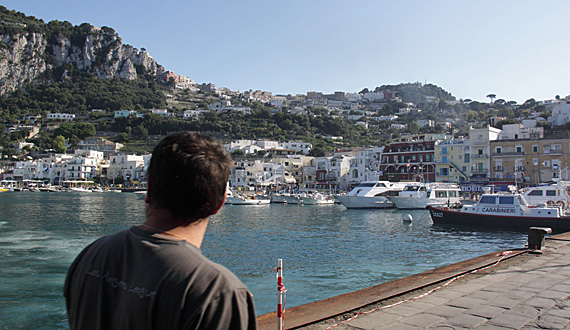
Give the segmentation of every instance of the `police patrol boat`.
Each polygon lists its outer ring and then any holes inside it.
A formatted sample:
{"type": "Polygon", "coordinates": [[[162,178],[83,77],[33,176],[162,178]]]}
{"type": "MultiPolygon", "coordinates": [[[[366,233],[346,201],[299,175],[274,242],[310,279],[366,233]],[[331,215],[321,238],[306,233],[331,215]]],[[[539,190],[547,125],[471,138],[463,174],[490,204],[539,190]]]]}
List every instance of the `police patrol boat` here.
{"type": "Polygon", "coordinates": [[[530,206],[521,193],[507,194],[482,194],[477,203],[473,205],[465,205],[458,209],[452,209],[445,207],[427,206],[434,224],[448,224],[478,226],[488,226],[510,228],[549,227],[558,232],[570,230],[570,216],[564,212],[563,208],[559,206],[552,207],[548,207],[544,204],[536,206],[530,206]]]}

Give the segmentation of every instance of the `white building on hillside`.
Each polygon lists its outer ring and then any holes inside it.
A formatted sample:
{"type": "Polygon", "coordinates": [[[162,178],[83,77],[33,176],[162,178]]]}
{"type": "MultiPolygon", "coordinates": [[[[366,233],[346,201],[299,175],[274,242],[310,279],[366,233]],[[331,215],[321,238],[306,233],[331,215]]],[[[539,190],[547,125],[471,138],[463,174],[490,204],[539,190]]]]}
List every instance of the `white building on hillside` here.
{"type": "Polygon", "coordinates": [[[561,126],[570,121],[570,103],[562,102],[561,102],[557,104],[552,108],[552,116],[548,117],[548,121],[553,125],[551,126],[561,126]]]}
{"type": "Polygon", "coordinates": [[[57,113],[48,113],[46,117],[49,120],[54,120],[73,121],[75,118],[75,114],[57,113]]]}
{"type": "Polygon", "coordinates": [[[312,149],[312,144],[307,142],[295,141],[291,141],[289,142],[285,142],[279,143],[279,148],[286,149],[295,150],[295,152],[300,152],[304,154],[308,154],[312,149]]]}
{"type": "Polygon", "coordinates": [[[384,99],[384,94],[382,93],[377,93],[372,92],[368,93],[365,93],[363,98],[371,102],[380,101],[384,99]]]}
{"type": "Polygon", "coordinates": [[[349,178],[348,185],[354,185],[364,181],[378,180],[380,176],[379,164],[384,147],[373,147],[360,150],[350,162],[349,178]]]}
{"type": "Polygon", "coordinates": [[[120,177],[124,178],[125,181],[132,181],[134,180],[141,181],[144,179],[145,169],[145,157],[136,155],[116,155],[110,157],[109,168],[107,174],[108,180],[111,181],[120,177]]]}
{"type": "Polygon", "coordinates": [[[97,159],[93,158],[75,157],[70,160],[67,163],[65,179],[69,181],[72,180],[82,180],[80,181],[88,180],[92,180],[97,174],[97,167],[98,169],[97,159]]]}
{"type": "Polygon", "coordinates": [[[261,189],[275,185],[279,185],[295,183],[295,179],[287,172],[282,164],[278,163],[269,163],[258,160],[249,161],[245,160],[243,161],[238,161],[234,167],[233,166],[230,173],[229,182],[230,186],[234,188],[240,188],[244,190],[261,189]]]}
{"type": "Polygon", "coordinates": [[[499,140],[503,140],[510,139],[508,140],[529,139],[540,139],[544,138],[544,127],[526,127],[522,124],[508,124],[502,126],[502,130],[499,135],[499,140]]]}
{"type": "Polygon", "coordinates": [[[330,157],[316,157],[316,181],[321,184],[325,183],[334,184],[338,186],[344,187],[348,186],[349,180],[349,173],[351,161],[354,157],[343,155],[337,155],[330,157]]]}
{"type": "Polygon", "coordinates": [[[205,113],[209,112],[211,110],[187,110],[183,112],[183,118],[186,120],[194,119],[198,119],[199,117],[205,113]]]}

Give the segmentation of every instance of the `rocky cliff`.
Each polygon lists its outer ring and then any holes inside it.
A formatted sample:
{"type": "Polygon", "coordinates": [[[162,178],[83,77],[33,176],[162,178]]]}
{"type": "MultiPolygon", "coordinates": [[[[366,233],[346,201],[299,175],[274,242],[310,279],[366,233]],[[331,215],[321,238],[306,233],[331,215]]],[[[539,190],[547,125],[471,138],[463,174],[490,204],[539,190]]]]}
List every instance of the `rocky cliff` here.
{"type": "Polygon", "coordinates": [[[136,79],[139,74],[144,73],[154,75],[160,75],[165,71],[147,52],[122,43],[121,38],[110,28],[98,28],[85,23],[80,26],[71,27],[70,23],[64,24],[47,24],[42,21],[31,24],[19,23],[0,19],[0,95],[18,88],[27,82],[51,82],[65,79],[70,68],[74,68],[94,74],[98,77],[103,78],[119,77],[131,80],[136,79]],[[58,26],[66,27],[58,31],[58,26]]]}

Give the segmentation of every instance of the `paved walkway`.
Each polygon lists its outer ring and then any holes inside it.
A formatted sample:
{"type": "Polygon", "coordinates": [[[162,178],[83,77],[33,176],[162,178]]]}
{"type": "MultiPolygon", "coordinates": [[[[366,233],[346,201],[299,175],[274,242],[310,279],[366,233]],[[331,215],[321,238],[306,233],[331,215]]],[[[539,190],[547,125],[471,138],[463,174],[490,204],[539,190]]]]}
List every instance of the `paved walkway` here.
{"type": "MultiPolygon", "coordinates": [[[[498,330],[511,329],[570,329],[570,232],[547,240],[541,254],[525,253],[491,266],[461,275],[430,286],[386,299],[360,309],[315,323],[295,328],[308,330],[319,329],[394,329],[398,330],[419,329],[494,329],[498,330]]],[[[287,312],[284,324],[287,328],[287,312]]]]}

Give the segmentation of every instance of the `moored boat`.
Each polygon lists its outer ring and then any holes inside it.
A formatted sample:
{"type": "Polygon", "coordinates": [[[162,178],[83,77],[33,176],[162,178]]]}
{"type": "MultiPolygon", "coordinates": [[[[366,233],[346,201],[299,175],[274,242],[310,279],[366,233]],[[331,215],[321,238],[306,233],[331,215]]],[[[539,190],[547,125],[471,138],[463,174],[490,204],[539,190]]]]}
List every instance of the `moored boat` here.
{"type": "Polygon", "coordinates": [[[545,184],[534,187],[528,187],[520,190],[525,199],[529,205],[534,205],[545,204],[550,207],[559,206],[566,210],[570,209],[570,196],[567,189],[570,187],[570,182],[564,181],[558,181],[551,184],[545,184]]]}
{"type": "Polygon", "coordinates": [[[238,197],[233,197],[232,201],[231,202],[232,205],[262,205],[269,204],[271,200],[262,198],[257,198],[253,196],[252,197],[246,196],[240,196],[238,197]]]}
{"type": "Polygon", "coordinates": [[[461,203],[463,199],[460,195],[460,189],[458,185],[453,183],[446,183],[435,182],[431,183],[415,183],[409,184],[396,196],[392,196],[388,197],[395,205],[399,209],[424,209],[428,206],[435,206],[442,205],[453,206],[461,203]]]}
{"type": "Polygon", "coordinates": [[[446,207],[427,206],[434,224],[448,224],[478,226],[490,226],[495,227],[527,229],[530,227],[549,227],[558,232],[570,230],[570,217],[564,213],[561,207],[530,206],[525,199],[520,193],[513,194],[483,194],[475,205],[465,205],[458,209],[446,207]]]}
{"type": "Polygon", "coordinates": [[[361,183],[347,194],[335,195],[335,199],[347,208],[391,208],[395,205],[387,198],[392,195],[397,196],[399,192],[403,190],[407,183],[383,181],[366,181],[361,183]]]}
{"type": "Polygon", "coordinates": [[[334,204],[334,199],[329,196],[321,193],[316,193],[312,194],[308,194],[304,196],[301,197],[301,202],[302,200],[303,205],[330,205],[334,204]]]}

